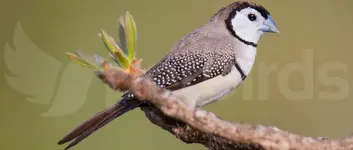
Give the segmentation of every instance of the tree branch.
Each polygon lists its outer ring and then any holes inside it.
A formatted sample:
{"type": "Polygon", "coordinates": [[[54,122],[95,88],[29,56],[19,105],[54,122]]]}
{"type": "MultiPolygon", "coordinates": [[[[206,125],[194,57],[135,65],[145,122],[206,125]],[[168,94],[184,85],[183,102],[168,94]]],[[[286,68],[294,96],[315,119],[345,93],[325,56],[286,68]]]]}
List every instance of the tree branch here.
{"type": "Polygon", "coordinates": [[[141,107],[151,122],[170,132],[185,143],[199,143],[211,150],[346,150],[353,149],[353,136],[338,140],[329,140],[325,138],[320,138],[306,137],[290,133],[271,126],[253,125],[241,123],[232,123],[222,120],[212,113],[198,108],[190,108],[182,102],[183,97],[178,97],[174,95],[168,90],[157,87],[148,77],[129,74],[117,69],[104,69],[106,70],[97,72],[97,76],[105,83],[109,85],[113,89],[123,91],[129,90],[134,92],[138,99],[146,100],[155,105],[141,107]]]}

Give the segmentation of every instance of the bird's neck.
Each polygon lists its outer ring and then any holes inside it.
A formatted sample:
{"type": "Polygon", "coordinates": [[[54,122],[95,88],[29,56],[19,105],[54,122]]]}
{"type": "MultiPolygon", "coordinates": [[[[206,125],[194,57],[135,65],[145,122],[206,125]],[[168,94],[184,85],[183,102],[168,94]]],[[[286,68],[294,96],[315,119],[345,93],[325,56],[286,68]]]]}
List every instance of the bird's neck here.
{"type": "Polygon", "coordinates": [[[254,64],[257,51],[256,47],[251,46],[247,45],[244,45],[244,47],[242,47],[242,50],[236,53],[237,62],[245,74],[248,75],[250,72],[254,64]]]}
{"type": "Polygon", "coordinates": [[[263,33],[257,30],[254,30],[250,29],[252,30],[245,28],[241,29],[236,30],[234,34],[237,34],[234,36],[236,36],[242,40],[243,42],[252,43],[255,45],[257,45],[259,40],[260,40],[261,36],[262,38],[263,33]]]}

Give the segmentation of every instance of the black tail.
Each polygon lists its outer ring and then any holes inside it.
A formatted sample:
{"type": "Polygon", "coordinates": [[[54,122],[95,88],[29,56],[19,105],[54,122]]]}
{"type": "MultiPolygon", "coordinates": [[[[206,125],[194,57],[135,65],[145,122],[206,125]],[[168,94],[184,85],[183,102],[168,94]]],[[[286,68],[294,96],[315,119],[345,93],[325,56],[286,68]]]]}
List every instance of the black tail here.
{"type": "Polygon", "coordinates": [[[84,122],[76,128],[70,132],[58,142],[59,145],[72,141],[65,149],[66,150],[74,146],[93,133],[97,130],[101,128],[116,118],[133,109],[138,107],[141,103],[140,101],[136,100],[127,99],[123,98],[120,102],[98,113],[92,117],[88,120],[84,122]]]}

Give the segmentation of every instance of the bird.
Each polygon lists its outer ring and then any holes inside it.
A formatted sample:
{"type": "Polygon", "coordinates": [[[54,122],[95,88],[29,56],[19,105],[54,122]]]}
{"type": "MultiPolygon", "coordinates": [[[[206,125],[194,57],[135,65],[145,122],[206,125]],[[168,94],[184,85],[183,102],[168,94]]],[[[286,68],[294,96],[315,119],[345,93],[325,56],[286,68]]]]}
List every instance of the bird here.
{"type": "MultiPolygon", "coordinates": [[[[172,48],[168,54],[152,67],[145,72],[144,76],[150,77],[155,84],[160,87],[171,91],[173,94],[183,96],[183,102],[191,107],[201,107],[219,100],[236,89],[246,78],[249,74],[254,64],[257,51],[258,42],[264,33],[279,33],[279,30],[269,11],[261,5],[250,1],[236,1],[221,8],[210,18],[206,24],[200,26],[179,40],[172,48]]],[[[58,142],[59,145],[70,142],[66,149],[68,149],[76,145],[93,133],[118,117],[136,108],[148,105],[151,105],[147,102],[138,100],[132,91],[128,91],[123,94],[120,100],[111,106],[98,113],[71,131],[58,142]]]]}

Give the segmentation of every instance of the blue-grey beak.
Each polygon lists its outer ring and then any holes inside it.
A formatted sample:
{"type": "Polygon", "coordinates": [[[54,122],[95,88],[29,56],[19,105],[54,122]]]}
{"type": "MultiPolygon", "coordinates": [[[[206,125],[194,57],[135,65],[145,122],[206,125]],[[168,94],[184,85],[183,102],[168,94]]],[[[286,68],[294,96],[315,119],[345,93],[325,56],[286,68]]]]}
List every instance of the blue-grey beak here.
{"type": "Polygon", "coordinates": [[[276,24],[276,23],[270,15],[269,15],[267,19],[260,28],[260,30],[264,32],[275,33],[279,33],[279,30],[276,24]]]}

